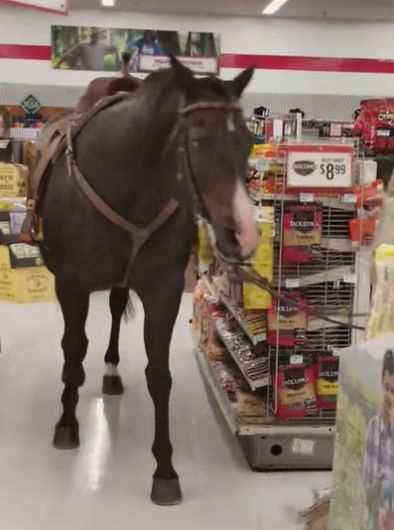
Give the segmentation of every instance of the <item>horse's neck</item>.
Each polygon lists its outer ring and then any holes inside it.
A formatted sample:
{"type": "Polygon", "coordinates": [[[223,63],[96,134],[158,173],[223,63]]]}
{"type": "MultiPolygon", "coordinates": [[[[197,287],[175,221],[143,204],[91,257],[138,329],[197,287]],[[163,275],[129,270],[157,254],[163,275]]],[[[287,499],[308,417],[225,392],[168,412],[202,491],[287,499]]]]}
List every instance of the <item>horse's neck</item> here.
{"type": "Polygon", "coordinates": [[[127,114],[126,126],[122,133],[116,135],[118,139],[123,139],[118,143],[126,145],[117,148],[118,154],[123,159],[123,168],[130,168],[119,175],[119,189],[125,190],[124,197],[118,196],[124,203],[126,210],[133,213],[137,219],[151,216],[161,208],[171,197],[181,201],[185,197],[186,183],[177,180],[177,168],[178,158],[176,137],[178,113],[178,93],[164,93],[153,101],[148,98],[130,103],[130,107],[125,104],[119,113],[119,118],[123,114],[123,124],[127,114]],[[130,139],[129,148],[123,138],[130,139]]]}

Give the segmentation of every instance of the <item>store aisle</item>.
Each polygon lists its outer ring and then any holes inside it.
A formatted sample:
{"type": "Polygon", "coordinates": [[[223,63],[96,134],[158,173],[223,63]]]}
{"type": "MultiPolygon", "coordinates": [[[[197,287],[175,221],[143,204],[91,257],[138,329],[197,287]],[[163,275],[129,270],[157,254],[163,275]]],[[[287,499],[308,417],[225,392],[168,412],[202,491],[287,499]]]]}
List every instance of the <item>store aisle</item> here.
{"type": "Polygon", "coordinates": [[[175,463],[182,480],[184,503],[178,507],[164,508],[152,505],[149,500],[150,483],[154,465],[150,451],[153,429],[153,410],[144,379],[145,357],[142,336],[142,310],[137,300],[135,320],[121,327],[121,371],[126,388],[124,397],[103,397],[100,392],[104,355],[109,333],[110,319],[106,292],[92,295],[87,331],[90,341],[86,363],[87,381],[81,393],[79,409],[81,448],[70,452],[59,452],[51,447],[52,430],[59,414],[61,356],[60,343],[62,324],[60,310],[56,304],[20,305],[0,303],[0,334],[2,350],[0,362],[0,530],[105,530],[109,528],[147,530],[237,530],[244,527],[250,530],[280,530],[294,527],[295,511],[309,505],[313,488],[325,486],[329,480],[328,473],[254,473],[250,471],[236,442],[216,419],[211,407],[193,355],[188,323],[191,312],[191,295],[185,295],[172,342],[172,367],[174,383],[172,398],[172,427],[175,463]]]}

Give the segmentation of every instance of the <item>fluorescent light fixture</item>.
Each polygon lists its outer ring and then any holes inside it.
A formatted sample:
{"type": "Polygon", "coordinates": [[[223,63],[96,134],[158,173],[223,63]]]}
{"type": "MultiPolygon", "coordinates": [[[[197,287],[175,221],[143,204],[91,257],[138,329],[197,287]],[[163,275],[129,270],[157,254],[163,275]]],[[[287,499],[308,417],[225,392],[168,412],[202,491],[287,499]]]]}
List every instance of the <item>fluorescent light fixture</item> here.
{"type": "Polygon", "coordinates": [[[115,5],[115,0],[101,0],[102,5],[105,7],[114,7],[115,5]]]}
{"type": "Polygon", "coordinates": [[[263,15],[269,15],[273,14],[279,10],[288,0],[272,0],[265,8],[262,12],[263,15]]]}

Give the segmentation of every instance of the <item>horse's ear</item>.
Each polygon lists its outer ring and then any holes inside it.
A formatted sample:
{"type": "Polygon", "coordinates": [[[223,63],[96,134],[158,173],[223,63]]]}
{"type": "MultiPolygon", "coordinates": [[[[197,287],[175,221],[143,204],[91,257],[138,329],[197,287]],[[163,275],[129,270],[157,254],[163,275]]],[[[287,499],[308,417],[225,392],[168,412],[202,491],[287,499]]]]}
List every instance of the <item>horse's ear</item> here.
{"type": "Polygon", "coordinates": [[[234,92],[237,98],[240,98],[244,90],[249,83],[253,75],[255,69],[255,65],[251,65],[251,66],[244,70],[236,77],[231,81],[231,85],[234,92]]]}
{"type": "Polygon", "coordinates": [[[191,70],[183,65],[174,55],[169,55],[171,66],[175,74],[175,76],[180,86],[184,91],[188,91],[191,86],[193,78],[193,74],[191,70]]]}

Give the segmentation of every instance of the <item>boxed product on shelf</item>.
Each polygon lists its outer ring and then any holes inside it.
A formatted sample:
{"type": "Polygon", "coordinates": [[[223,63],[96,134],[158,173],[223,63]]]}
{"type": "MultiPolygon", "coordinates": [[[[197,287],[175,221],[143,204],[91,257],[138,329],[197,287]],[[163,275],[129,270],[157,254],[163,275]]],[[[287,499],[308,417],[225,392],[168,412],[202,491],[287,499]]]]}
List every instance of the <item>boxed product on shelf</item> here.
{"type": "Polygon", "coordinates": [[[293,354],[291,355],[279,355],[277,359],[277,368],[273,374],[273,385],[277,396],[276,409],[276,413],[279,418],[298,418],[313,417],[318,414],[318,410],[315,387],[315,377],[312,356],[299,354],[293,354]]]}
{"type": "Polygon", "coordinates": [[[283,259],[287,261],[302,262],[306,262],[320,257],[321,253],[320,243],[322,230],[322,203],[317,202],[313,203],[287,202],[284,204],[283,227],[283,259]]]}
{"type": "Polygon", "coordinates": [[[0,244],[6,244],[18,242],[22,224],[26,215],[26,206],[24,200],[20,199],[14,199],[0,198],[0,244]]]}
{"type": "Polygon", "coordinates": [[[326,352],[321,352],[315,356],[315,370],[316,390],[317,402],[319,409],[335,409],[337,402],[338,385],[339,363],[339,356],[331,354],[331,355],[326,352]]]}
{"type": "Polygon", "coordinates": [[[307,302],[298,292],[290,291],[282,291],[281,294],[285,299],[279,300],[272,300],[271,306],[268,311],[267,326],[267,339],[269,345],[292,346],[296,344],[304,343],[306,340],[307,318],[307,311],[306,313],[307,302]]]}
{"type": "Polygon", "coordinates": [[[42,259],[37,248],[19,244],[8,246],[0,246],[0,299],[15,302],[35,302],[50,301],[55,299],[55,294],[54,277],[42,264],[42,259]],[[29,248],[21,248],[21,246],[29,248]]]}
{"type": "Polygon", "coordinates": [[[0,162],[0,197],[22,197],[26,196],[27,188],[28,171],[27,167],[21,164],[13,164],[4,162],[0,162]]]}

